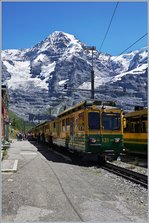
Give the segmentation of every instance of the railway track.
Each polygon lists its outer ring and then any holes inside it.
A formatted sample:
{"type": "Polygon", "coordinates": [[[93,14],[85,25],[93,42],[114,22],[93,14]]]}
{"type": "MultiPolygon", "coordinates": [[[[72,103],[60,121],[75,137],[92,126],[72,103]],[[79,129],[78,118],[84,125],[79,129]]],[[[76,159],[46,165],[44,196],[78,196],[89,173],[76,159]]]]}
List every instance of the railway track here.
{"type": "Polygon", "coordinates": [[[124,167],[117,166],[113,164],[106,162],[104,166],[102,166],[102,168],[116,174],[125,178],[128,180],[129,180],[146,188],[148,188],[148,176],[137,172],[135,172],[131,170],[123,168],[124,167]]]}
{"type": "MultiPolygon", "coordinates": [[[[102,166],[99,167],[102,168],[120,176],[137,184],[139,184],[144,187],[147,188],[148,188],[148,176],[144,174],[133,171],[119,166],[113,164],[109,162],[107,162],[102,166]]],[[[78,156],[76,156],[68,151],[66,152],[65,150],[64,154],[68,155],[72,160],[72,162],[76,164],[81,165],[89,166],[96,165],[94,162],[88,163],[90,162],[83,162],[83,160],[82,159],[78,159],[78,156]]],[[[61,150],[60,153],[63,153],[61,150]]],[[[98,167],[98,164],[97,165],[98,167]]]]}

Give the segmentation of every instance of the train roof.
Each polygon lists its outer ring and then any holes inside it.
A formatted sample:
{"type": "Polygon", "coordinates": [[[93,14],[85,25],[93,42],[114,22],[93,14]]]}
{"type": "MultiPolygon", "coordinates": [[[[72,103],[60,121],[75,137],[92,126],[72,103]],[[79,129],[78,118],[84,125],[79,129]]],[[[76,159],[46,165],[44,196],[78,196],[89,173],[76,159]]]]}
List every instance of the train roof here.
{"type": "Polygon", "coordinates": [[[116,108],[116,103],[113,101],[107,101],[91,100],[87,100],[83,101],[72,107],[64,111],[57,116],[60,117],[61,117],[67,114],[80,110],[84,108],[86,108],[90,107],[94,105],[99,106],[101,106],[101,108],[104,106],[109,106],[110,108],[113,107],[111,108],[116,108]]]}
{"type": "Polygon", "coordinates": [[[41,123],[40,123],[31,128],[28,132],[30,132],[36,128],[37,128],[49,122],[50,121],[46,121],[41,123]]]}
{"type": "Polygon", "coordinates": [[[127,118],[128,117],[133,117],[141,115],[147,115],[147,108],[145,108],[143,109],[134,111],[126,113],[126,114],[123,116],[127,118]]]}
{"type": "Polygon", "coordinates": [[[107,106],[106,108],[115,109],[116,107],[116,103],[113,101],[105,101],[93,100],[89,99],[91,100],[86,100],[81,102],[74,106],[66,110],[61,113],[56,117],[52,119],[39,124],[32,128],[31,128],[29,132],[30,132],[35,128],[37,128],[44,125],[45,124],[51,121],[55,120],[60,117],[64,117],[63,116],[74,112],[82,109],[91,107],[91,106],[95,105],[101,108],[105,108],[105,106],[107,106]]]}

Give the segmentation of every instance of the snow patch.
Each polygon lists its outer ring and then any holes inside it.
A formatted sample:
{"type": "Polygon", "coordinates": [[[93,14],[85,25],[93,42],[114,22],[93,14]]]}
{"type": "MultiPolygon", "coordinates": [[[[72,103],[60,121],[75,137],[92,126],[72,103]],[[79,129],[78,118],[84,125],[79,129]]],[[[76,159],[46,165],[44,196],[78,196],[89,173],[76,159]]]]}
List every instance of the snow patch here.
{"type": "Polygon", "coordinates": [[[127,72],[125,72],[116,76],[111,80],[114,82],[115,82],[119,80],[121,80],[122,77],[128,74],[139,75],[141,72],[141,74],[146,71],[146,70],[148,66],[148,64],[145,64],[141,65],[142,66],[136,68],[131,71],[127,72]]]}
{"type": "Polygon", "coordinates": [[[54,60],[54,62],[50,64],[47,66],[43,65],[41,69],[41,75],[45,77],[49,77],[49,74],[55,70],[56,63],[54,60]]]}
{"type": "Polygon", "coordinates": [[[45,54],[39,54],[34,61],[35,63],[41,61],[43,62],[44,61],[48,58],[45,54]]]}
{"type": "Polygon", "coordinates": [[[62,85],[68,81],[70,79],[65,79],[67,80],[62,80],[58,82],[58,85],[62,85]]]}
{"type": "Polygon", "coordinates": [[[8,87],[13,90],[18,89],[23,89],[29,90],[31,86],[32,87],[40,88],[48,90],[48,84],[43,81],[39,78],[31,78],[30,67],[30,61],[14,61],[14,66],[10,64],[6,61],[4,61],[4,63],[7,67],[8,72],[11,74],[11,79],[6,83],[8,83],[8,87]]]}

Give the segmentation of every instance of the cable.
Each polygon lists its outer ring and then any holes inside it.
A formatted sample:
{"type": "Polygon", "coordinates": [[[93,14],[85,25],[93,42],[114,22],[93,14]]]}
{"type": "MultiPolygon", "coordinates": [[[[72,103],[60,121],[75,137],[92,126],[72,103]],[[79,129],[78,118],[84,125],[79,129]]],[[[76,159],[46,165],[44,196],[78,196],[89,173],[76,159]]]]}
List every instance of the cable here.
{"type": "Polygon", "coordinates": [[[100,52],[103,45],[109,30],[112,23],[112,21],[114,17],[116,10],[118,6],[119,2],[118,1],[115,7],[114,11],[111,18],[108,28],[105,35],[99,50],[100,52]]]}
{"type": "Polygon", "coordinates": [[[137,40],[123,51],[121,52],[119,56],[118,56],[114,59],[112,60],[115,60],[117,58],[126,51],[138,42],[148,34],[147,32],[146,34],[145,34],[137,40]]]}
{"type": "MultiPolygon", "coordinates": [[[[115,58],[111,61],[113,61],[117,59],[118,57],[130,48],[138,42],[148,34],[147,32],[146,34],[145,34],[141,37],[128,47],[120,53],[120,55],[119,55],[115,58]]],[[[99,72],[96,72],[97,75],[99,72]]],[[[114,78],[113,76],[112,80],[114,78]]],[[[109,61],[110,63],[110,60],[109,61]]]]}

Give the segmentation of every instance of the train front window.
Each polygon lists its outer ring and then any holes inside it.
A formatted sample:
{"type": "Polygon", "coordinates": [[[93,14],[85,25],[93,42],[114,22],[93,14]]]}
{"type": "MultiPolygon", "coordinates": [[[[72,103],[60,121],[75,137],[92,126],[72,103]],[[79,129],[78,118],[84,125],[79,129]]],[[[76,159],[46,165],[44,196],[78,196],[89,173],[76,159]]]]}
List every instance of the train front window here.
{"type": "Polygon", "coordinates": [[[88,115],[88,126],[90,130],[99,130],[100,128],[100,116],[99,112],[89,112],[88,115]]]}
{"type": "Polygon", "coordinates": [[[102,115],[102,129],[105,130],[120,130],[121,126],[121,122],[120,119],[121,121],[120,114],[118,113],[107,113],[103,112],[102,115]]]}

